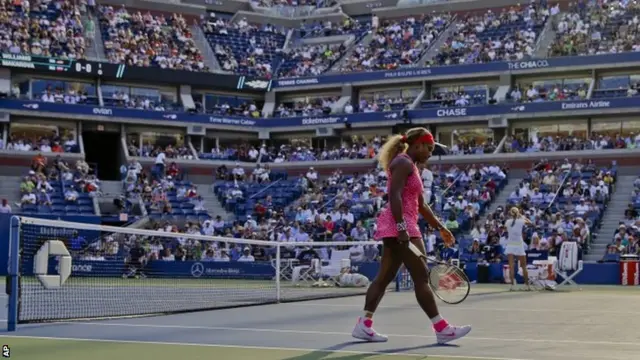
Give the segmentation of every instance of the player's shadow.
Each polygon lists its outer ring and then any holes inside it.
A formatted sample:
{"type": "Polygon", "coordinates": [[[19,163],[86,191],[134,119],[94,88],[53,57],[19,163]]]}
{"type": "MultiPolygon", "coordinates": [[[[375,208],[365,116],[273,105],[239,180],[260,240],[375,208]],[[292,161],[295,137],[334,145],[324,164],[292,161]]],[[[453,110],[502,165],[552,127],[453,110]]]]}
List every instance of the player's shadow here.
{"type": "Polygon", "coordinates": [[[424,354],[424,356],[409,353],[407,352],[416,351],[432,348],[441,347],[460,347],[457,345],[449,344],[443,345],[435,344],[430,344],[408,347],[379,350],[369,353],[364,352],[360,353],[348,353],[348,347],[350,346],[363,344],[363,342],[357,341],[351,341],[335,345],[327,348],[321,349],[302,355],[287,358],[282,360],[322,360],[331,356],[330,360],[363,360],[372,357],[396,354],[401,354],[406,353],[406,358],[413,358],[417,360],[422,359],[429,359],[430,355],[424,354]],[[335,356],[337,355],[341,355],[340,351],[346,351],[343,356],[335,356]]]}

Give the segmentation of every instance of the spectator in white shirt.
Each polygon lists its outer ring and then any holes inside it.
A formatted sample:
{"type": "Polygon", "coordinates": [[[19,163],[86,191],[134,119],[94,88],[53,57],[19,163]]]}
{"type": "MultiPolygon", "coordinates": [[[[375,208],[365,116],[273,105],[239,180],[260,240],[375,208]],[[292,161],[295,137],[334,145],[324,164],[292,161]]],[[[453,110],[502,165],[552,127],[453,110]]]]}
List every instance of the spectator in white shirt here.
{"type": "Polygon", "coordinates": [[[245,175],[245,171],[239,164],[232,170],[232,174],[233,174],[235,179],[238,180],[244,180],[245,175]]]}
{"type": "Polygon", "coordinates": [[[214,261],[217,262],[230,262],[230,259],[227,253],[227,250],[225,249],[221,249],[218,254],[214,257],[214,261]]]}
{"type": "Polygon", "coordinates": [[[29,192],[24,194],[21,199],[21,204],[23,205],[27,204],[31,205],[35,205],[36,203],[36,196],[34,192],[32,191],[29,192]]]}
{"type": "Polygon", "coordinates": [[[8,200],[3,198],[2,203],[0,206],[0,213],[3,214],[8,214],[12,213],[12,211],[11,207],[8,203],[8,200]]]}
{"type": "Polygon", "coordinates": [[[65,197],[65,201],[72,202],[76,202],[79,195],[77,191],[72,187],[70,187],[65,191],[64,195],[65,197]]]}
{"type": "Polygon", "coordinates": [[[585,199],[581,199],[579,204],[576,206],[575,210],[577,214],[577,215],[582,216],[589,211],[589,206],[585,204],[585,199]]]}
{"type": "Polygon", "coordinates": [[[175,256],[171,253],[170,249],[165,249],[162,257],[162,261],[175,261],[175,256]]]}
{"type": "Polygon", "coordinates": [[[306,174],[306,177],[310,180],[314,182],[318,179],[318,173],[314,170],[313,166],[312,168],[311,166],[306,174]]]}
{"type": "Polygon", "coordinates": [[[424,194],[427,202],[430,203],[432,195],[432,187],[434,179],[433,174],[429,169],[425,167],[422,172],[421,177],[423,181],[424,188],[425,194],[424,194]]]}
{"type": "Polygon", "coordinates": [[[156,170],[159,176],[162,177],[165,175],[165,167],[166,155],[162,149],[158,149],[159,151],[158,155],[156,156],[155,163],[156,170]]]}
{"type": "Polygon", "coordinates": [[[355,244],[349,248],[350,254],[350,258],[352,262],[356,262],[356,263],[365,261],[364,260],[364,247],[360,244],[355,244]]]}
{"type": "Polygon", "coordinates": [[[197,198],[193,200],[194,207],[194,211],[204,211],[206,210],[205,206],[205,202],[202,196],[198,196],[197,198]]]}
{"type": "Polygon", "coordinates": [[[239,262],[254,262],[255,260],[254,256],[250,254],[250,249],[249,247],[245,247],[243,250],[243,254],[236,260],[239,262]]]}

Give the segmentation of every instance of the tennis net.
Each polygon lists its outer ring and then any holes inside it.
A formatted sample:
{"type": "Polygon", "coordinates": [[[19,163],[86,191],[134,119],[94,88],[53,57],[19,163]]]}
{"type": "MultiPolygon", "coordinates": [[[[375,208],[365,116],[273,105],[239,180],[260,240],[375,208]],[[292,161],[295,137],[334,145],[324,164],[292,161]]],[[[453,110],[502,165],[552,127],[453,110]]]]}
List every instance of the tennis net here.
{"type": "Polygon", "coordinates": [[[273,242],[137,229],[24,217],[13,217],[11,231],[9,329],[19,323],[26,323],[166,314],[253,305],[337,297],[364,294],[378,267],[375,261],[350,261],[368,258],[374,260],[378,251],[376,242],[309,242],[301,243],[273,242]],[[156,254],[164,248],[169,249],[163,258],[156,258],[156,254]]]}

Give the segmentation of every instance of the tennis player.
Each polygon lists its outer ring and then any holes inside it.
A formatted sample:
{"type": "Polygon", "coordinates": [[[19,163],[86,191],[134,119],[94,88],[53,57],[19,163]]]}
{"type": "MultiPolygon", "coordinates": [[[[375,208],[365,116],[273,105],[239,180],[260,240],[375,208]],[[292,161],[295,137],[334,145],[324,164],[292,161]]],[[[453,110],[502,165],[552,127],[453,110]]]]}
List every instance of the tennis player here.
{"type": "Polygon", "coordinates": [[[433,229],[439,230],[444,242],[450,246],[455,240],[451,232],[443,226],[426,203],[423,196],[423,186],[416,163],[423,163],[427,161],[436,146],[433,135],[424,128],[414,128],[407,131],[406,135],[397,135],[390,138],[384,145],[379,155],[379,164],[388,174],[388,193],[389,203],[381,212],[377,220],[377,231],[374,237],[383,241],[382,257],[379,272],[368,288],[365,301],[364,316],[359,318],[352,333],[353,337],[372,342],[384,342],[388,340],[387,336],[378,333],[372,327],[374,314],[389,285],[394,279],[403,262],[413,279],[417,301],[431,321],[437,337],[437,342],[441,344],[463,337],[471,330],[470,326],[457,327],[449,325],[440,315],[434,297],[428,284],[428,275],[425,263],[408,248],[408,241],[412,242],[424,253],[425,249],[418,223],[418,216],[422,215],[433,229]]]}
{"type": "Polygon", "coordinates": [[[529,278],[528,274],[525,247],[523,236],[524,225],[533,225],[527,218],[522,215],[517,207],[510,208],[510,215],[511,219],[506,222],[506,226],[508,234],[508,239],[505,249],[505,253],[508,257],[510,276],[510,291],[514,291],[517,284],[515,278],[516,268],[515,259],[516,257],[522,269],[527,291],[530,291],[529,278]]]}

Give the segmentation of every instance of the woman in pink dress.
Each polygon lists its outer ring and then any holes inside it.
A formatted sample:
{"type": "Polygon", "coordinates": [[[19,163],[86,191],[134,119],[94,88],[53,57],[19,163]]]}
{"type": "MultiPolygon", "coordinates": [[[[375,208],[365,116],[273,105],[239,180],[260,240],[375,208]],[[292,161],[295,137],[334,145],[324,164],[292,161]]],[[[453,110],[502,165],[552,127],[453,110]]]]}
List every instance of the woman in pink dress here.
{"type": "Polygon", "coordinates": [[[470,326],[451,326],[440,316],[437,305],[428,283],[428,271],[423,260],[415,255],[408,247],[409,241],[416,245],[422,252],[426,254],[421,232],[418,225],[418,218],[421,214],[432,228],[439,230],[442,238],[447,246],[453,245],[455,239],[434,214],[423,198],[423,185],[417,164],[426,163],[436,146],[433,135],[426,128],[412,128],[404,135],[395,135],[386,142],[380,152],[379,164],[388,173],[388,196],[389,202],[377,219],[377,230],[375,237],[383,242],[383,250],[379,272],[369,287],[365,299],[364,316],[359,318],[352,334],[356,338],[372,342],[385,342],[389,338],[376,332],[372,327],[374,314],[388,286],[394,279],[401,265],[404,264],[413,279],[417,301],[432,322],[438,343],[442,344],[463,337],[471,330],[470,326]]]}

